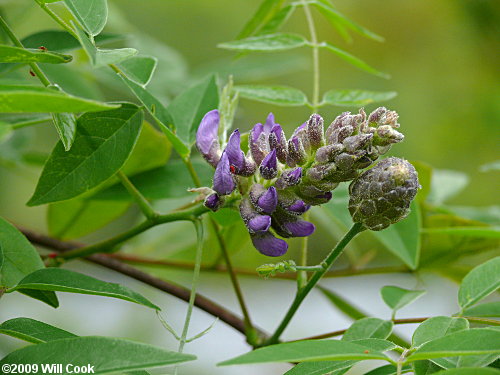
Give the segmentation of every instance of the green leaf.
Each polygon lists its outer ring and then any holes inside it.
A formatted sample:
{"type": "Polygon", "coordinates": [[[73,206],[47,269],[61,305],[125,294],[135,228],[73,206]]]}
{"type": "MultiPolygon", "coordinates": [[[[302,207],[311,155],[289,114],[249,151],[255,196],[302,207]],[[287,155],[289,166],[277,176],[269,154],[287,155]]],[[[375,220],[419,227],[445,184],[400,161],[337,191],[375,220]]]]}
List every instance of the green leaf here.
{"type": "Polygon", "coordinates": [[[276,33],[281,27],[289,18],[293,13],[297,6],[294,4],[290,4],[282,8],[279,12],[278,12],[265,24],[262,27],[256,35],[264,35],[269,34],[276,33]]]}
{"type": "Polygon", "coordinates": [[[435,373],[435,375],[500,375],[500,370],[492,368],[482,368],[479,367],[475,368],[461,368],[451,369],[440,371],[435,373]]]}
{"type": "Polygon", "coordinates": [[[461,283],[458,294],[458,299],[460,307],[464,309],[475,304],[496,290],[500,287],[500,256],[488,261],[476,267],[467,274],[461,283]]]}
{"type": "MultiPolygon", "coordinates": [[[[386,365],[377,368],[366,373],[365,375],[397,375],[398,373],[397,367],[393,365],[386,365]]],[[[402,374],[410,372],[412,370],[410,366],[403,366],[400,373],[398,374],[402,374]]]]}
{"type": "Polygon", "coordinates": [[[147,122],[143,122],[140,134],[136,144],[129,158],[121,169],[122,172],[128,176],[132,176],[136,174],[150,170],[165,165],[168,161],[171,155],[171,144],[164,133],[158,130],[153,126],[147,122]]]}
{"type": "Polygon", "coordinates": [[[80,43],[84,50],[88,56],[91,62],[93,67],[100,67],[105,66],[109,64],[116,64],[132,57],[137,54],[137,50],[132,48],[110,49],[101,49],[96,47],[88,37],[83,30],[73,24],[75,30],[80,43]]]}
{"type": "Polygon", "coordinates": [[[29,289],[34,290],[55,291],[104,296],[109,297],[116,298],[143,305],[160,311],[160,308],[138,293],[124,286],[114,283],[105,282],[83,274],[59,268],[46,268],[35,271],[23,278],[17,285],[12,288],[7,290],[8,293],[16,291],[29,289]]]}
{"type": "Polygon", "coordinates": [[[469,323],[466,319],[453,317],[441,316],[436,317],[433,317],[426,320],[418,326],[413,335],[412,340],[412,346],[417,347],[435,339],[439,338],[458,331],[469,329],[469,323]]]}
{"type": "Polygon", "coordinates": [[[332,304],[349,317],[355,320],[360,320],[367,317],[363,312],[357,309],[345,300],[338,295],[334,293],[330,290],[323,287],[319,286],[320,291],[325,295],[332,304]]]}
{"type": "Polygon", "coordinates": [[[385,339],[392,333],[393,323],[390,321],[385,321],[381,319],[377,318],[368,317],[358,320],[352,324],[343,336],[343,340],[351,341],[360,339],[371,338],[385,339]]]}
{"type": "MultiPolygon", "coordinates": [[[[149,200],[158,200],[172,198],[181,198],[193,193],[186,192],[189,187],[194,187],[190,176],[182,161],[175,160],[162,167],[151,170],[134,176],[130,178],[131,181],[142,194],[149,200]]],[[[131,197],[120,182],[96,194],[90,199],[103,200],[133,201],[131,197]]],[[[194,167],[202,182],[202,186],[210,186],[213,175],[213,169],[208,167],[204,160],[195,160],[193,163],[194,167]]]]}
{"type": "Polygon", "coordinates": [[[173,147],[180,156],[185,159],[190,155],[190,148],[184,144],[184,143],[175,133],[172,127],[173,125],[173,120],[171,115],[165,106],[161,102],[142,86],[130,80],[125,76],[120,74],[120,77],[123,81],[135,95],[148,111],[155,120],[168,139],[172,144],[173,147]]]}
{"type": "Polygon", "coordinates": [[[14,337],[35,344],[73,337],[77,337],[74,334],[48,324],[33,319],[22,317],[11,319],[0,324],[0,333],[14,337]]]}
{"type": "Polygon", "coordinates": [[[490,238],[496,239],[500,238],[500,227],[469,227],[455,227],[433,228],[426,228],[422,229],[422,233],[431,234],[442,234],[455,235],[465,237],[490,238]]]}
{"type": "Polygon", "coordinates": [[[424,290],[409,290],[401,288],[394,286],[384,286],[381,290],[381,294],[382,298],[387,305],[395,312],[405,306],[411,303],[426,293],[424,290]]]}
{"type": "Polygon", "coordinates": [[[0,63],[30,63],[34,62],[41,63],[49,63],[54,64],[67,63],[72,60],[72,56],[64,55],[59,53],[36,49],[28,49],[17,47],[4,45],[0,45],[0,63]]]}
{"type": "Polygon", "coordinates": [[[99,34],[103,29],[107,21],[108,13],[107,0],[93,0],[89,2],[89,0],[65,0],[63,1],[88,34],[94,36],[99,34]]]}
{"type": "Polygon", "coordinates": [[[383,92],[360,90],[330,90],[325,93],[321,105],[327,104],[337,106],[348,106],[359,107],[378,102],[389,100],[397,96],[397,93],[393,91],[387,92],[383,92]]]}
{"type": "Polygon", "coordinates": [[[281,33],[277,33],[275,34],[271,34],[252,37],[235,41],[218,44],[218,47],[229,50],[263,52],[287,50],[301,47],[307,44],[307,42],[302,36],[293,34],[281,33]]]}
{"type": "Polygon", "coordinates": [[[463,315],[469,317],[500,317],[500,301],[496,302],[485,303],[471,307],[464,310],[463,315]]]}
{"type": "Polygon", "coordinates": [[[379,42],[383,42],[384,38],[360,25],[351,20],[341,13],[337,11],[330,6],[325,2],[317,1],[313,1],[312,4],[317,7],[317,8],[324,17],[328,19],[335,27],[339,24],[361,35],[379,42]]]}
{"type": "Polygon", "coordinates": [[[469,183],[469,179],[467,175],[461,172],[450,170],[444,170],[434,169],[432,175],[431,190],[428,197],[428,201],[436,205],[440,205],[460,193],[469,183]]]}
{"type": "Polygon", "coordinates": [[[120,217],[127,211],[130,206],[130,202],[126,202],[102,201],[76,198],[66,201],[54,203],[49,205],[47,215],[47,223],[50,236],[65,240],[78,238],[93,232],[101,228],[120,217]]]}
{"type": "Polygon", "coordinates": [[[145,344],[123,339],[104,337],[91,336],[89,337],[79,337],[57,340],[28,346],[17,350],[9,354],[0,361],[0,365],[7,364],[46,364],[48,358],[52,358],[57,363],[61,363],[64,370],[67,364],[85,367],[89,365],[94,366],[94,373],[98,374],[145,369],[155,367],[169,365],[193,360],[197,357],[192,355],[173,352],[145,344]]]}
{"type": "Polygon", "coordinates": [[[302,106],[307,104],[307,97],[303,92],[297,89],[285,86],[248,85],[241,85],[233,87],[238,93],[240,97],[262,102],[283,106],[302,106]]]}
{"type": "Polygon", "coordinates": [[[376,352],[366,353],[366,346],[352,343],[347,341],[331,340],[307,340],[305,341],[295,342],[279,344],[261,348],[255,350],[232,359],[217,364],[223,366],[228,365],[266,363],[273,362],[300,362],[307,361],[338,360],[373,359],[388,360],[384,354],[376,352]]]}
{"type": "MultiPolygon", "coordinates": [[[[478,207],[470,206],[463,206],[447,205],[446,208],[451,211],[458,216],[492,225],[500,225],[500,205],[494,205],[478,207]]],[[[419,174],[419,181],[420,179],[420,172],[419,174]]]]}
{"type": "Polygon", "coordinates": [[[74,141],[76,134],[76,116],[72,113],[53,113],[52,118],[60,139],[64,147],[65,151],[69,151],[74,141]]]}
{"type": "Polygon", "coordinates": [[[413,270],[417,269],[419,262],[421,248],[420,235],[421,222],[420,207],[416,201],[412,201],[410,208],[411,210],[409,215],[403,220],[390,226],[384,230],[371,232],[388,250],[399,258],[409,267],[413,270]]]}
{"type": "Polygon", "coordinates": [[[306,362],[300,363],[295,366],[284,374],[285,375],[339,375],[343,374],[353,366],[357,361],[323,361],[319,362],[306,362]]]}
{"type": "Polygon", "coordinates": [[[273,17],[280,8],[284,1],[285,0],[264,0],[259,7],[256,12],[253,16],[245,25],[239,34],[238,33],[237,39],[245,38],[253,34],[258,30],[259,26],[265,23],[273,17]]]}
{"type": "Polygon", "coordinates": [[[376,338],[363,338],[365,339],[349,340],[345,340],[356,344],[364,346],[369,349],[378,352],[382,352],[389,351],[394,349],[398,346],[397,345],[390,341],[382,339],[376,338]]]}
{"type": "Polygon", "coordinates": [[[23,278],[27,275],[37,270],[44,268],[44,265],[39,256],[36,250],[31,244],[13,225],[1,218],[0,219],[0,286],[11,287],[15,285],[23,278]]]}
{"type": "Polygon", "coordinates": [[[372,67],[362,60],[339,48],[327,42],[322,42],[319,46],[328,50],[332,52],[338,56],[342,59],[354,66],[366,72],[386,79],[391,77],[387,74],[379,71],[372,67]]]}
{"type": "Polygon", "coordinates": [[[134,56],[130,58],[119,63],[118,66],[127,77],[134,82],[140,85],[145,86],[149,83],[153,75],[157,65],[158,60],[154,57],[150,56],[145,56],[142,55],[138,56],[134,56]]]}
{"type": "Polygon", "coordinates": [[[485,328],[478,329],[462,330],[445,336],[428,342],[419,347],[414,353],[407,358],[407,362],[425,359],[445,357],[455,356],[476,355],[491,354],[495,353],[500,354],[500,331],[495,329],[485,328]]]}
{"type": "Polygon", "coordinates": [[[420,360],[412,363],[413,370],[415,375],[427,375],[434,374],[443,369],[439,366],[433,362],[429,360],[420,360]]]}
{"type": "Polygon", "coordinates": [[[36,86],[20,85],[0,85],[0,112],[14,113],[29,112],[51,112],[55,113],[70,112],[98,111],[108,109],[115,108],[118,106],[83,98],[77,97],[48,88],[36,86]]]}
{"type": "Polygon", "coordinates": [[[121,108],[108,111],[84,114],[78,120],[77,134],[72,148],[69,152],[64,151],[63,145],[59,142],[52,152],[43,170],[34,194],[28,203],[30,206],[70,199],[84,193],[98,185],[119,171],[129,156],[137,140],[143,119],[143,112],[135,105],[124,103],[121,108]]]}
{"type": "Polygon", "coordinates": [[[176,131],[177,136],[190,148],[195,140],[197,130],[202,119],[207,112],[218,108],[219,100],[219,94],[215,75],[211,75],[202,81],[190,87],[175,98],[168,107],[168,110],[172,116],[176,131]]]}
{"type": "MultiPolygon", "coordinates": [[[[23,45],[28,48],[38,48],[43,46],[50,51],[65,52],[73,50],[81,47],[80,42],[69,33],[65,31],[55,30],[46,30],[31,34],[21,40],[23,45]]],[[[95,43],[98,45],[123,40],[124,36],[119,34],[103,33],[95,37],[95,43]]]]}

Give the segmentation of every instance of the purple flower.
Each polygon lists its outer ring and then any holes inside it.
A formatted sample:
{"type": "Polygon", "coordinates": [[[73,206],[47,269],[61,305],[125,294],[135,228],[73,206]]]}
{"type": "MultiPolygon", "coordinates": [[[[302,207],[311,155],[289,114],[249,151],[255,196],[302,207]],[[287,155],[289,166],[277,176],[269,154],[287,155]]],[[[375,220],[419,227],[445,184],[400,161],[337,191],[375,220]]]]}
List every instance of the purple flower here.
{"type": "Polygon", "coordinates": [[[241,140],[240,133],[237,128],[231,135],[229,139],[228,143],[225,149],[229,160],[230,166],[232,167],[231,171],[235,174],[243,176],[248,176],[252,175],[255,171],[256,167],[255,163],[251,160],[246,158],[244,153],[241,149],[240,144],[241,140]]]}
{"type": "Polygon", "coordinates": [[[307,133],[309,142],[312,148],[316,149],[324,145],[325,141],[324,140],[324,122],[321,116],[317,114],[313,114],[310,118],[307,123],[307,133]]]}
{"type": "Polygon", "coordinates": [[[235,189],[236,185],[230,170],[230,165],[228,157],[226,152],[224,151],[217,166],[214,174],[213,183],[213,189],[220,195],[229,195],[235,189]]]}
{"type": "Polygon", "coordinates": [[[275,183],[276,188],[282,190],[296,185],[300,183],[302,176],[302,170],[301,166],[291,170],[287,170],[282,173],[280,177],[275,183]]]}
{"type": "Polygon", "coordinates": [[[230,135],[225,151],[228,157],[230,165],[234,166],[237,171],[244,169],[245,160],[245,156],[243,152],[240,147],[240,133],[238,128],[230,135]]]}
{"type": "Polygon", "coordinates": [[[304,146],[303,141],[295,134],[288,142],[288,153],[287,164],[292,167],[298,164],[300,165],[305,163],[307,159],[307,155],[304,146]]]}
{"type": "Polygon", "coordinates": [[[264,232],[268,231],[271,225],[271,217],[266,215],[257,215],[248,221],[246,225],[250,233],[264,232]]]}
{"type": "Polygon", "coordinates": [[[265,123],[263,129],[266,134],[269,134],[274,126],[275,126],[275,118],[273,113],[269,113],[265,123]]]}
{"type": "Polygon", "coordinates": [[[304,213],[309,210],[311,206],[304,203],[304,201],[300,200],[298,200],[291,205],[285,208],[289,213],[300,215],[304,213]]]}
{"type": "Polygon", "coordinates": [[[270,180],[276,177],[278,172],[277,165],[277,163],[276,150],[274,149],[265,157],[260,166],[260,173],[263,178],[270,180]]]}
{"type": "Polygon", "coordinates": [[[281,214],[279,215],[273,215],[273,221],[272,226],[279,235],[286,238],[293,237],[306,237],[312,234],[315,230],[314,224],[299,218],[295,215],[281,214]]]}
{"type": "Polygon", "coordinates": [[[257,201],[257,205],[262,211],[262,212],[270,214],[275,210],[278,202],[278,195],[275,187],[271,186],[266,192],[259,197],[257,201]]]}
{"type": "Polygon", "coordinates": [[[204,202],[205,207],[206,207],[213,211],[217,211],[220,206],[221,206],[222,202],[222,201],[217,193],[213,193],[213,194],[208,195],[204,202]]]}
{"type": "Polygon", "coordinates": [[[204,116],[197,131],[196,138],[196,144],[198,149],[203,156],[212,166],[216,167],[219,161],[221,152],[218,137],[218,129],[220,118],[218,110],[212,110],[204,116]]]}
{"type": "Polygon", "coordinates": [[[269,143],[270,149],[276,149],[278,160],[283,163],[286,163],[287,157],[287,144],[284,132],[280,125],[277,124],[273,126],[269,135],[269,143]]]}
{"type": "Polygon", "coordinates": [[[276,238],[274,235],[269,232],[262,232],[251,235],[251,239],[254,246],[258,251],[264,255],[269,256],[276,257],[284,255],[288,249],[288,244],[284,240],[276,238]]]}

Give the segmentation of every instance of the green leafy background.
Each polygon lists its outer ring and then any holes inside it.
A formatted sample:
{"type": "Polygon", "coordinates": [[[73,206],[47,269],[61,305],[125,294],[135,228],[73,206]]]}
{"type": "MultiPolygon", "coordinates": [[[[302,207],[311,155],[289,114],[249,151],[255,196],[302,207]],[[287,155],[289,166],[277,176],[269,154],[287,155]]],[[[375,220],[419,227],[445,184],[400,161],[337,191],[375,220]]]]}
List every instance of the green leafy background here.
{"type": "MultiPolygon", "coordinates": [[[[370,315],[389,320],[391,312],[379,296],[379,288],[389,285],[429,292],[416,302],[399,310],[397,317],[450,315],[469,305],[457,298],[457,284],[473,266],[491,258],[491,251],[498,248],[498,237],[476,234],[500,223],[498,168],[480,168],[498,158],[495,147],[499,135],[498,77],[493,36],[500,18],[493,0],[451,0],[429,3],[418,1],[358,1],[338,0],[335,8],[386,39],[382,44],[353,33],[352,45],[331,31],[332,14],[324,20],[316,13],[320,35],[384,72],[390,72],[392,80],[385,80],[356,69],[334,55],[322,50],[321,90],[335,90],[323,99],[338,107],[324,106],[320,113],[330,121],[341,111],[356,109],[345,104],[365,105],[369,111],[379,105],[365,100],[364,94],[345,96],[341,90],[354,89],[382,92],[383,104],[398,111],[406,141],[390,152],[416,162],[423,187],[410,219],[375,235],[366,233],[354,241],[337,267],[366,264],[399,268],[403,273],[323,280],[322,284],[370,315]],[[406,236],[418,229],[419,222],[425,228],[417,240],[406,236]],[[417,268],[422,271],[416,276],[405,271],[417,268]]],[[[245,0],[172,2],[147,0],[148,11],[140,1],[109,1],[109,20],[103,34],[95,38],[100,53],[107,49],[131,47],[138,49],[141,56],[155,56],[158,61],[148,89],[167,109],[177,95],[198,84],[211,94],[206,102],[198,100],[194,113],[172,115],[188,125],[182,139],[192,144],[194,120],[199,120],[204,105],[214,104],[212,72],[218,72],[221,78],[233,73],[236,86],[242,87],[234,126],[246,131],[272,111],[288,133],[310,115],[299,92],[289,108],[250,99],[263,96],[250,89],[264,85],[299,88],[304,93],[310,94],[309,54],[303,48],[275,54],[247,54],[234,59],[234,52],[215,48],[217,44],[234,40],[259,3],[245,0]]],[[[69,201],[39,207],[25,208],[40,174],[42,166],[59,137],[49,124],[11,132],[5,123],[16,123],[4,117],[0,119],[0,217],[68,239],[92,242],[129,228],[140,217],[114,180],[109,180],[95,190],[69,201]],[[80,217],[68,227],[55,227],[53,222],[62,209],[80,217]],[[95,207],[107,212],[98,222],[92,215],[78,215],[95,207]],[[87,232],[91,222],[95,232],[87,232]]],[[[171,348],[176,346],[150,310],[122,301],[106,300],[101,297],[58,294],[62,304],[56,317],[52,308],[20,295],[10,294],[2,297],[1,322],[22,313],[80,335],[102,335],[124,337],[171,348]]],[[[170,148],[187,154],[184,144],[168,144],[172,133],[161,127],[169,121],[156,109],[156,118],[147,118],[158,129],[146,137],[144,124],[138,142],[169,151],[151,156],[157,165],[133,152],[125,166],[126,172],[160,210],[174,209],[188,200],[182,187],[192,186],[177,155],[170,157],[170,148]]],[[[91,69],[77,43],[58,35],[62,39],[49,50],[74,56],[72,63],[42,66],[50,79],[58,82],[68,94],[91,99],[96,102],[70,102],[97,110],[103,109],[101,101],[126,100],[139,103],[119,78],[104,68],[91,69]]],[[[189,224],[177,223],[154,229],[126,245],[123,251],[162,260],[185,262],[193,260],[194,238],[189,224]]],[[[296,287],[293,282],[242,277],[242,284],[256,322],[271,331],[283,313],[296,287]]],[[[189,346],[202,360],[186,366],[183,373],[232,374],[235,368],[215,369],[214,364],[248,351],[239,335],[219,322],[210,334],[189,346]]],[[[318,293],[312,295],[286,332],[285,338],[296,338],[349,327],[352,315],[318,293]]],[[[310,263],[317,263],[350,223],[345,206],[345,187],[339,187],[331,204],[312,212],[319,231],[311,238],[310,263]]],[[[236,266],[250,271],[267,260],[250,247],[245,228],[231,211],[224,210],[213,216],[222,226],[236,266]]],[[[140,284],[83,263],[75,263],[69,268],[108,281],[124,283],[159,305],[174,326],[181,327],[185,305],[174,298],[158,294],[140,284]]],[[[12,1],[1,4],[21,37],[55,27],[47,17],[30,2],[12,1]]],[[[202,275],[202,291],[238,312],[226,275],[207,272],[202,275]]],[[[34,85],[25,66],[5,73],[13,64],[0,65],[0,85],[10,85],[21,80],[34,85]]],[[[155,65],[149,60],[146,70],[121,62],[138,91],[148,82],[155,65]]],[[[190,273],[169,268],[143,267],[153,274],[189,286],[190,273]]],[[[285,364],[238,366],[238,374],[276,374],[291,368],[285,364]]],[[[307,33],[302,12],[296,11],[283,31],[307,33]]],[[[209,266],[219,259],[216,241],[210,233],[203,262],[209,266]]],[[[22,345],[18,341],[1,336],[0,357],[22,345]]],[[[201,331],[212,322],[212,318],[198,312],[192,330],[201,331]]],[[[194,163],[205,184],[209,184],[210,168],[201,162],[194,163]]],[[[81,20],[83,29],[97,34],[102,25],[81,20]]],[[[396,327],[396,332],[409,340],[415,326],[396,327]]],[[[288,258],[295,258],[299,241],[293,242],[288,258]]],[[[31,37],[25,46],[39,48],[37,37],[31,37]]],[[[366,372],[362,365],[350,371],[366,372]]],[[[482,302],[495,303],[495,295],[482,302]]]]}

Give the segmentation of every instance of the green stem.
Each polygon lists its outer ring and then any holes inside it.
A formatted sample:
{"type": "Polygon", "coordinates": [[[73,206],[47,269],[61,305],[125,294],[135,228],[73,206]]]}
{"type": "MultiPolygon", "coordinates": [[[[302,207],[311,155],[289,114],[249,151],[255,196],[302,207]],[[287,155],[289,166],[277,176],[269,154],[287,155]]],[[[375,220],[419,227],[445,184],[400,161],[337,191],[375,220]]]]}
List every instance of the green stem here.
{"type": "Polygon", "coordinates": [[[220,246],[221,254],[226,264],[226,269],[228,274],[229,274],[232,285],[240,306],[244,319],[246,330],[246,335],[248,343],[253,346],[256,344],[256,339],[257,339],[255,330],[251,321],[250,315],[248,311],[239,282],[233,267],[225,241],[220,232],[220,229],[217,223],[211,218],[210,222],[213,228],[220,246]]]}
{"type": "Polygon", "coordinates": [[[194,168],[192,163],[190,159],[186,159],[182,158],[183,161],[196,187],[200,187],[202,185],[198,175],[194,168]]]}
{"type": "Polygon", "coordinates": [[[141,193],[132,183],[128,178],[123,172],[119,171],[116,175],[120,180],[122,184],[133,198],[136,202],[147,219],[149,219],[154,222],[159,215],[154,209],[148,201],[141,193]]]}
{"type": "Polygon", "coordinates": [[[359,233],[364,230],[363,226],[359,223],[355,223],[325,259],[321,264],[322,265],[322,269],[315,272],[305,286],[297,292],[296,296],[285,316],[280,324],[272,336],[268,341],[267,344],[274,344],[278,342],[281,335],[288,325],[303,301],[309,293],[321,278],[325,274],[335,261],[349,242],[359,233]]]}
{"type": "MultiPolygon", "coordinates": [[[[297,279],[297,286],[299,290],[303,288],[307,283],[307,266],[308,244],[308,236],[302,238],[301,245],[301,255],[299,265],[296,269],[298,270],[297,279]]],[[[309,212],[307,212],[303,215],[306,222],[309,218],[309,212]]]]}
{"type": "MultiPolygon", "coordinates": [[[[0,25],[10,39],[16,47],[25,48],[21,42],[15,35],[12,30],[0,15],[0,25]]],[[[29,64],[33,72],[38,78],[43,85],[47,87],[52,84],[51,83],[45,74],[41,70],[35,62],[29,64]]]]}
{"type": "Polygon", "coordinates": [[[15,130],[34,125],[45,123],[50,121],[53,119],[50,117],[44,117],[42,118],[30,120],[25,121],[16,123],[17,124],[12,125],[12,129],[15,130]]]}
{"type": "Polygon", "coordinates": [[[97,253],[110,253],[116,251],[116,246],[157,225],[163,224],[176,221],[196,221],[200,216],[209,210],[202,205],[199,205],[189,210],[181,211],[157,216],[154,220],[148,219],[135,227],[114,237],[92,245],[68,251],[61,254],[60,257],[67,260],[76,258],[85,257],[97,253]]]}
{"type": "Polygon", "coordinates": [[[65,21],[61,18],[47,6],[48,5],[41,0],[35,0],[35,1],[41,8],[43,10],[53,19],[64,29],[69,33],[76,39],[78,40],[78,38],[76,34],[70,26],[64,22],[65,21]]]}
{"type": "Polygon", "coordinates": [[[313,66],[313,87],[312,108],[313,112],[317,111],[319,104],[320,77],[319,50],[318,41],[313,17],[307,2],[304,0],[302,0],[304,11],[306,17],[311,39],[312,50],[313,66]]]}
{"type": "Polygon", "coordinates": [[[184,325],[183,330],[181,334],[178,351],[182,353],[186,341],[191,318],[194,304],[196,296],[196,292],[199,280],[202,257],[203,249],[203,240],[204,236],[203,229],[203,224],[200,219],[196,219],[194,222],[197,238],[197,247],[195,261],[195,266],[193,272],[193,278],[191,288],[191,292],[189,301],[184,325]]]}

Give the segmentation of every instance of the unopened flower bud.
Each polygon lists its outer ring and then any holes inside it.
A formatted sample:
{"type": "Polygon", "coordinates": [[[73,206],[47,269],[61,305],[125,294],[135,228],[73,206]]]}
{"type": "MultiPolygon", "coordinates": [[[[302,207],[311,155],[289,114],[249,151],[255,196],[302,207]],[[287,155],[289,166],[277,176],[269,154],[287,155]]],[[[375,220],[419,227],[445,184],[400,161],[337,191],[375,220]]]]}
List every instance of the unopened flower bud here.
{"type": "Polygon", "coordinates": [[[249,138],[249,147],[252,157],[257,165],[261,165],[260,164],[266,155],[269,151],[269,148],[266,135],[264,132],[264,128],[262,124],[258,122],[253,128],[250,133],[249,138]]]}
{"type": "Polygon", "coordinates": [[[320,163],[325,163],[329,162],[334,161],[335,157],[340,154],[344,150],[344,146],[340,143],[333,143],[335,144],[330,144],[319,148],[316,153],[316,161],[320,163]]]}
{"type": "Polygon", "coordinates": [[[212,110],[204,116],[197,131],[196,138],[196,144],[198,149],[202,155],[207,161],[210,164],[214,167],[216,167],[219,161],[221,152],[218,137],[218,129],[220,118],[218,110],[212,110]]]}
{"type": "Polygon", "coordinates": [[[377,128],[373,142],[374,145],[379,146],[387,146],[391,144],[400,142],[404,139],[404,135],[396,130],[390,125],[382,125],[377,128]]]}
{"type": "Polygon", "coordinates": [[[262,213],[271,214],[275,210],[278,203],[278,195],[275,187],[272,186],[266,189],[261,185],[256,183],[253,184],[249,194],[250,199],[257,211],[262,213]]]}
{"type": "Polygon", "coordinates": [[[297,215],[290,214],[286,212],[281,212],[273,214],[273,221],[272,226],[276,233],[285,238],[296,237],[305,237],[311,235],[315,230],[315,226],[311,223],[302,219],[297,215]]]}
{"type": "Polygon", "coordinates": [[[263,178],[270,180],[276,177],[278,172],[278,169],[276,153],[276,149],[274,149],[265,157],[260,166],[260,173],[263,178]]]}
{"type": "Polygon", "coordinates": [[[369,143],[373,137],[373,135],[371,134],[357,134],[359,135],[352,136],[345,138],[343,142],[343,146],[344,146],[346,151],[351,153],[365,148],[369,143]]]}
{"type": "Polygon", "coordinates": [[[226,152],[224,151],[217,166],[214,174],[213,185],[213,189],[220,195],[228,195],[232,193],[236,186],[232,173],[231,173],[229,160],[226,152]]]}
{"type": "Polygon", "coordinates": [[[281,189],[282,190],[296,185],[300,183],[302,176],[302,167],[298,167],[290,170],[285,170],[277,180],[276,179],[275,185],[277,189],[281,189]]]}
{"type": "Polygon", "coordinates": [[[380,162],[374,167],[365,172],[350,184],[350,193],[349,210],[354,222],[362,223],[366,228],[377,231],[385,228],[401,220],[407,216],[409,212],[409,207],[411,202],[415,196],[419,187],[418,177],[415,169],[408,161],[394,157],[390,157],[380,162]]]}
{"type": "Polygon", "coordinates": [[[249,231],[251,233],[263,232],[268,231],[271,225],[271,217],[266,215],[256,215],[256,216],[250,219],[246,224],[249,231]]]}
{"type": "Polygon", "coordinates": [[[290,166],[301,165],[305,163],[307,159],[307,155],[302,140],[297,136],[293,136],[288,142],[288,153],[287,164],[290,166]]]}
{"type": "Polygon", "coordinates": [[[215,212],[219,209],[223,202],[221,198],[217,193],[213,193],[209,195],[208,195],[205,200],[204,202],[204,206],[215,212]]]}
{"type": "Polygon", "coordinates": [[[285,208],[287,212],[298,215],[301,215],[309,210],[311,206],[306,204],[303,200],[298,200],[289,206],[285,208]]]}
{"type": "Polygon", "coordinates": [[[307,123],[307,127],[306,132],[307,130],[308,139],[312,149],[315,150],[324,145],[325,141],[324,136],[324,122],[322,117],[317,114],[313,114],[310,118],[307,123]]]}
{"type": "Polygon", "coordinates": [[[287,144],[285,134],[280,125],[277,124],[273,126],[269,135],[269,143],[270,149],[276,149],[277,157],[279,161],[285,164],[287,160],[287,144]]]}
{"type": "Polygon", "coordinates": [[[256,169],[256,166],[252,159],[246,158],[244,153],[241,149],[240,144],[241,141],[239,129],[236,129],[231,135],[227,145],[225,151],[228,157],[230,165],[232,168],[232,172],[235,174],[248,177],[254,173],[256,169]]]}

